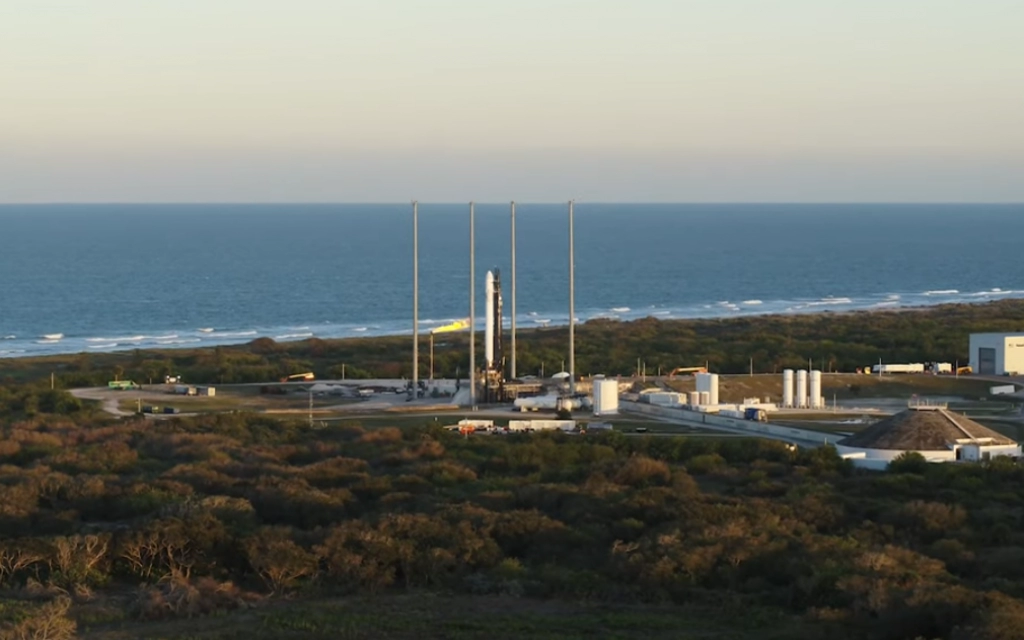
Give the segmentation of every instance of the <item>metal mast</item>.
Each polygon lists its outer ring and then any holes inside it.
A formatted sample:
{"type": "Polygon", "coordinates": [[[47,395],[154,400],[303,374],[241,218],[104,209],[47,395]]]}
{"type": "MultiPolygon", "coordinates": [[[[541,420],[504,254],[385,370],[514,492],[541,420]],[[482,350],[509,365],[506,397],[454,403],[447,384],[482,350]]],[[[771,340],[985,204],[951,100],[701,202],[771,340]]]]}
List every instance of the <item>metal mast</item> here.
{"type": "Polygon", "coordinates": [[[515,203],[513,200],[511,203],[511,348],[510,371],[510,378],[514,380],[517,378],[516,357],[516,244],[515,203]]]}
{"type": "Polygon", "coordinates": [[[469,369],[470,403],[471,408],[476,408],[475,367],[475,246],[475,223],[474,202],[469,202],[469,254],[470,258],[469,271],[469,305],[470,309],[469,354],[469,369]]]}
{"type": "Polygon", "coordinates": [[[411,399],[416,399],[418,395],[418,338],[419,334],[418,329],[418,205],[417,201],[413,201],[413,292],[413,357],[411,399]]]}
{"type": "Polygon", "coordinates": [[[575,372],[575,324],[574,299],[574,201],[570,200],[569,203],[569,340],[570,344],[569,361],[570,387],[570,393],[574,395],[576,391],[575,372]]]}

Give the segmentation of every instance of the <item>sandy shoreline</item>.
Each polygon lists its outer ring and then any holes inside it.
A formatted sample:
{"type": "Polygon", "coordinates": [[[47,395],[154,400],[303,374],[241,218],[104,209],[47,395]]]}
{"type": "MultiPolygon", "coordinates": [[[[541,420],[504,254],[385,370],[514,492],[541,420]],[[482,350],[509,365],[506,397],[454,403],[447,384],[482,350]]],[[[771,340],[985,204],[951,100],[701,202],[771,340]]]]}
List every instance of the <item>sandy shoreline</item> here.
{"type": "MultiPolygon", "coordinates": [[[[612,324],[617,326],[654,320],[665,325],[677,325],[726,324],[736,322],[746,322],[792,320],[806,321],[810,319],[861,316],[865,317],[889,315],[940,314],[955,309],[1008,309],[1020,315],[1024,327],[1024,299],[1013,298],[982,302],[962,302],[931,305],[913,305],[872,309],[827,310],[809,312],[746,314],[722,317],[684,318],[667,318],[662,316],[650,315],[629,319],[595,318],[577,323],[577,327],[596,326],[612,324]]],[[[231,342],[166,346],[150,345],[108,350],[93,349],[33,354],[0,354],[0,373],[5,363],[12,365],[19,361],[62,360],[72,357],[89,356],[109,356],[129,354],[136,351],[151,353],[178,353],[204,351],[215,348],[246,349],[256,341],[274,340],[269,336],[257,336],[231,342]]],[[[377,342],[391,343],[410,340],[412,331],[382,335],[366,335],[339,337],[325,337],[311,336],[300,339],[274,342],[279,345],[301,344],[310,340],[321,340],[325,342],[354,344],[377,342]]],[[[517,334],[524,336],[537,332],[566,331],[568,324],[553,324],[517,326],[517,334]]],[[[421,339],[425,344],[429,333],[428,329],[420,329],[421,339]]]]}

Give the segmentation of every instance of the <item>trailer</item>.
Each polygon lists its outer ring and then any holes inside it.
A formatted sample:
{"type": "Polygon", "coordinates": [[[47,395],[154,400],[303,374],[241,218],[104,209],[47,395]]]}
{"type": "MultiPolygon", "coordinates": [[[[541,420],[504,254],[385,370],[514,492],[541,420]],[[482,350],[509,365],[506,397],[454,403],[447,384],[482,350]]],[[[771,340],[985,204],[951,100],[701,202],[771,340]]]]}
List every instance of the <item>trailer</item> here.
{"type": "Polygon", "coordinates": [[[906,364],[880,364],[872,366],[872,371],[877,374],[904,374],[925,373],[925,365],[922,363],[908,363],[906,364]]]}
{"type": "Polygon", "coordinates": [[[108,388],[114,390],[134,390],[139,388],[139,385],[129,380],[124,380],[120,381],[108,381],[108,388]]]}

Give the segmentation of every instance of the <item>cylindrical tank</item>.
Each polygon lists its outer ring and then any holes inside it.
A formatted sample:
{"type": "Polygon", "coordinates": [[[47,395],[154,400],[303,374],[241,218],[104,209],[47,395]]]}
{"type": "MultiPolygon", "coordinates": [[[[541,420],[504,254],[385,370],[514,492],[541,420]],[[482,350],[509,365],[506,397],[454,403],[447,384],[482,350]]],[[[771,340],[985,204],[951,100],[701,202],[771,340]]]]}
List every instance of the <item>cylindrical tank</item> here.
{"type": "Polygon", "coordinates": [[[805,370],[800,370],[796,372],[796,399],[795,406],[799,408],[807,408],[808,404],[808,372],[805,370]]]}
{"type": "Polygon", "coordinates": [[[794,406],[794,371],[790,369],[783,370],[783,406],[788,408],[794,406]]]}
{"type": "Polygon", "coordinates": [[[705,391],[700,392],[700,404],[703,406],[707,406],[711,404],[711,395],[709,391],[705,391]]]}
{"type": "Polygon", "coordinates": [[[710,382],[709,387],[709,404],[716,407],[719,403],[719,374],[710,374],[709,381],[710,382]]]}
{"type": "Polygon", "coordinates": [[[689,393],[689,402],[690,406],[697,407],[695,406],[700,406],[700,392],[694,391],[689,393]]]}
{"type": "Polygon", "coordinates": [[[821,402],[822,396],[821,392],[822,380],[822,372],[819,370],[812,370],[810,373],[810,386],[809,395],[811,408],[820,409],[822,405],[821,402]]]}

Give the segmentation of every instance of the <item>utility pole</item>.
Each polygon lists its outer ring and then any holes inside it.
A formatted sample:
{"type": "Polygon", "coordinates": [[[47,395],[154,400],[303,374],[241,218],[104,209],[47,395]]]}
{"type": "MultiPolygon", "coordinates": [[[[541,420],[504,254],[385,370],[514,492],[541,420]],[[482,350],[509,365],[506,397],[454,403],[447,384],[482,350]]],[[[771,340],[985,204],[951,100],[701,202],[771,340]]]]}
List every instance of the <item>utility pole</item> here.
{"type": "Polygon", "coordinates": [[[416,399],[418,392],[418,279],[418,205],[417,201],[412,201],[413,227],[413,357],[412,378],[411,399],[416,399]]]}
{"type": "Polygon", "coordinates": [[[313,426],[313,397],[312,390],[311,387],[308,391],[309,397],[309,425],[311,429],[313,426]]]}
{"type": "Polygon", "coordinates": [[[470,308],[469,355],[470,364],[469,369],[470,405],[472,409],[476,410],[475,365],[475,245],[475,221],[474,202],[469,202],[469,229],[470,233],[469,246],[470,263],[469,268],[469,304],[470,308]]]}
{"type": "Polygon", "coordinates": [[[570,344],[569,363],[570,385],[570,394],[574,395],[576,391],[575,376],[575,324],[574,299],[574,201],[570,200],[569,203],[569,317],[569,338],[570,344]]]}
{"type": "Polygon", "coordinates": [[[750,377],[753,377],[754,373],[753,366],[753,359],[751,356],[750,361],[750,377]]]}
{"type": "Polygon", "coordinates": [[[53,372],[51,372],[51,390],[54,390],[55,388],[55,376],[53,372]]]}
{"type": "Polygon", "coordinates": [[[515,202],[512,200],[510,213],[511,225],[511,349],[510,372],[510,378],[514,380],[517,378],[516,347],[516,217],[515,219],[516,209],[515,202]]]}
{"type": "Polygon", "coordinates": [[[345,363],[342,363],[342,380],[345,380],[346,378],[346,367],[345,363]]]}

